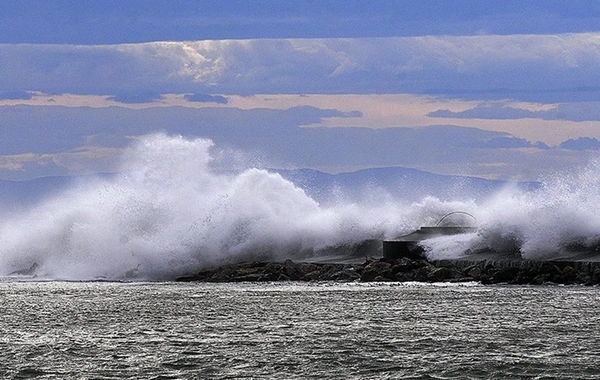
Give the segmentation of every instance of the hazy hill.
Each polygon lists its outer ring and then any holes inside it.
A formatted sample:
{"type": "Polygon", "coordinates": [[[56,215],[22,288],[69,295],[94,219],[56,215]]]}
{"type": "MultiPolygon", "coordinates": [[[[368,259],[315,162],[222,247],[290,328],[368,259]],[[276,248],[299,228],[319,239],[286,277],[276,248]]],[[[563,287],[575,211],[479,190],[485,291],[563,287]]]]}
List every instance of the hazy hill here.
{"type": "MultiPolygon", "coordinates": [[[[444,200],[482,199],[506,186],[507,182],[472,177],[443,175],[413,169],[397,167],[363,169],[353,172],[330,174],[310,169],[286,170],[269,170],[276,172],[305,190],[312,197],[323,204],[340,200],[353,201],[369,201],[376,202],[387,196],[412,201],[419,200],[428,195],[434,196],[444,200]]],[[[18,181],[0,180],[0,203],[6,209],[22,207],[58,193],[74,182],[82,179],[82,177],[45,177],[27,181],[18,181]]],[[[524,189],[533,189],[539,185],[534,182],[516,184],[524,189]]]]}
{"type": "MultiPolygon", "coordinates": [[[[491,180],[474,177],[436,174],[419,170],[400,167],[388,167],[386,168],[372,168],[351,172],[335,174],[330,174],[310,169],[286,170],[277,170],[283,177],[292,181],[302,188],[314,198],[320,201],[328,201],[336,197],[354,201],[366,199],[376,201],[380,197],[389,196],[410,201],[419,200],[428,195],[434,196],[444,200],[452,200],[481,199],[491,195],[508,185],[507,181],[491,180]]],[[[540,183],[532,182],[512,183],[524,190],[531,190],[538,187],[540,183]]]]}

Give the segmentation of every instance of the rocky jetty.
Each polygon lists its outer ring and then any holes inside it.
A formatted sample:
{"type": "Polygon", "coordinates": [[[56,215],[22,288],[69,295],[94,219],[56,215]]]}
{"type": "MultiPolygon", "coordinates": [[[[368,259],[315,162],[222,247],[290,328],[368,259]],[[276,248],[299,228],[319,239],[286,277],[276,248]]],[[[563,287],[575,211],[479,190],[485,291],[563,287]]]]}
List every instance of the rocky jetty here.
{"type": "Polygon", "coordinates": [[[600,285],[600,262],[562,262],[514,260],[473,262],[466,260],[454,260],[432,261],[403,258],[393,260],[382,258],[380,259],[367,259],[363,264],[344,264],[297,262],[290,260],[282,262],[246,262],[205,269],[191,276],[178,278],[179,281],[223,282],[296,281],[382,282],[387,281],[405,282],[409,281],[430,282],[461,282],[476,281],[486,284],[504,283],[509,284],[527,284],[538,285],[546,283],[600,285]]]}

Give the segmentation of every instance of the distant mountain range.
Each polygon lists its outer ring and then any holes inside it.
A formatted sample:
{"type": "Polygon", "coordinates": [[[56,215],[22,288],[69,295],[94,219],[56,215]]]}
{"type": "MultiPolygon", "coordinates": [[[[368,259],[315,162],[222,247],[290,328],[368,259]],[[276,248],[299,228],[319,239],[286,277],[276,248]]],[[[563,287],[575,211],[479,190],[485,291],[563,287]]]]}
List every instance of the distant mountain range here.
{"type": "MultiPolygon", "coordinates": [[[[387,196],[408,201],[417,201],[422,199],[426,196],[433,196],[443,200],[477,200],[485,198],[497,192],[508,185],[508,181],[492,180],[475,177],[437,174],[420,170],[400,167],[386,167],[384,168],[373,168],[336,174],[330,174],[310,169],[286,170],[275,170],[283,177],[293,182],[318,201],[325,202],[341,198],[349,201],[368,200],[375,201],[379,198],[387,196]]],[[[529,191],[537,188],[541,185],[537,182],[510,182],[523,190],[529,191]]]]}
{"type": "MultiPolygon", "coordinates": [[[[387,197],[412,201],[418,201],[429,195],[444,200],[480,200],[495,193],[507,185],[507,181],[491,180],[474,177],[436,174],[419,170],[400,167],[389,167],[385,168],[374,168],[335,174],[330,174],[311,169],[282,170],[270,168],[269,172],[277,172],[284,178],[293,182],[316,200],[325,204],[338,201],[368,201],[377,202],[387,197]]],[[[7,208],[19,208],[56,194],[83,177],[46,177],[25,181],[0,180],[0,204],[7,208]]],[[[520,182],[515,184],[524,190],[531,190],[540,186],[538,182],[520,182]]],[[[108,179],[112,174],[104,174],[108,179]]]]}

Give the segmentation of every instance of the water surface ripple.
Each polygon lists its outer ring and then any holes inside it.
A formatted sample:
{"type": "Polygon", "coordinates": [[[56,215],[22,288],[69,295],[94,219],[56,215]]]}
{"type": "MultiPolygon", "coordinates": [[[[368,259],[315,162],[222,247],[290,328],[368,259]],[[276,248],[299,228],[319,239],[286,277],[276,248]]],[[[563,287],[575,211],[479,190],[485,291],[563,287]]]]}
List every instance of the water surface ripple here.
{"type": "Polygon", "coordinates": [[[484,378],[521,379],[590,379],[599,377],[600,306],[598,289],[593,287],[440,285],[422,284],[345,284],[323,283],[220,284],[61,282],[0,282],[2,304],[0,340],[0,378],[68,378],[101,379],[141,378],[171,379],[202,378],[225,379],[241,378],[316,379],[411,378],[415,379],[484,378]]]}

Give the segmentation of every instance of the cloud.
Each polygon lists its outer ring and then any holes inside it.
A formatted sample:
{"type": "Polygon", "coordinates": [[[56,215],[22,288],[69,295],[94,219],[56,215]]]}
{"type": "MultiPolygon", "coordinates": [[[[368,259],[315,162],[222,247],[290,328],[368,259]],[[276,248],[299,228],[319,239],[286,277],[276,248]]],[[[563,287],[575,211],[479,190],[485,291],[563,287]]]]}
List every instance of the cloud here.
{"type": "Polygon", "coordinates": [[[562,1],[511,0],[498,1],[482,0],[450,1],[428,0],[405,2],[383,0],[359,1],[314,1],[298,0],[281,5],[267,0],[244,1],[234,0],[202,0],[202,8],[194,1],[187,0],[167,1],[107,0],[97,3],[70,1],[49,4],[36,0],[5,0],[0,5],[0,42],[13,43],[45,43],[90,45],[172,40],[187,41],[199,38],[214,39],[286,38],[419,36],[427,35],[524,34],[544,34],[571,33],[597,30],[600,23],[600,12],[593,2],[582,0],[571,0],[567,5],[562,1]]]}
{"type": "Polygon", "coordinates": [[[30,92],[19,90],[15,91],[0,91],[0,100],[29,100],[33,98],[33,96],[30,92]]]}
{"type": "Polygon", "coordinates": [[[359,115],[355,112],[344,112],[333,109],[323,109],[307,106],[294,107],[287,109],[253,109],[245,110],[229,107],[188,108],[184,107],[151,107],[137,110],[120,107],[94,108],[84,107],[42,106],[19,106],[0,106],[0,152],[5,155],[14,155],[26,153],[37,153],[41,154],[71,151],[86,144],[100,144],[112,147],[124,147],[128,142],[127,136],[141,135],[157,131],[162,131],[190,136],[201,136],[212,137],[224,142],[229,142],[234,139],[250,139],[254,141],[266,138],[275,139],[279,136],[296,133],[305,125],[318,125],[328,118],[339,117],[355,117],[359,115]]]}
{"type": "Polygon", "coordinates": [[[158,101],[163,99],[161,94],[149,91],[144,91],[140,92],[125,92],[110,96],[106,99],[113,101],[126,104],[131,104],[150,103],[158,101]]]}
{"type": "Polygon", "coordinates": [[[600,102],[581,102],[577,103],[569,103],[557,104],[552,109],[533,111],[525,109],[512,107],[500,104],[482,104],[468,110],[456,112],[445,109],[436,110],[427,114],[426,116],[444,118],[475,119],[489,119],[502,120],[513,119],[536,118],[546,120],[590,121],[600,121],[600,102]]]}
{"type": "Polygon", "coordinates": [[[201,93],[194,94],[187,94],[183,96],[188,101],[193,102],[214,103],[223,104],[227,104],[229,100],[225,97],[220,95],[212,95],[201,93]]]}
{"type": "MultiPolygon", "coordinates": [[[[526,169],[533,173],[539,173],[561,165],[562,161],[573,160],[577,150],[568,155],[566,149],[550,149],[504,133],[448,125],[416,128],[403,127],[380,129],[318,127],[328,118],[357,117],[357,113],[306,106],[278,109],[255,108],[245,110],[226,106],[199,108],[173,107],[149,107],[138,109],[119,107],[98,108],[50,106],[5,106],[0,108],[0,150],[1,177],[6,177],[7,170],[14,179],[18,172],[22,178],[39,175],[56,175],[111,170],[114,156],[127,146],[131,137],[158,131],[190,137],[204,137],[212,139],[219,150],[243,152],[254,159],[254,164],[265,167],[289,167],[328,168],[336,171],[370,167],[405,166],[447,173],[510,177],[510,170],[517,174],[526,169]],[[526,164],[520,168],[515,161],[520,156],[526,164]],[[501,168],[494,164],[512,162],[501,168]]],[[[583,156],[588,151],[580,151],[583,156]]]]}
{"type": "Polygon", "coordinates": [[[500,137],[495,137],[482,143],[481,148],[494,149],[503,148],[501,149],[514,148],[526,148],[535,147],[532,143],[524,139],[507,136],[502,136],[500,137]]]}
{"type": "Polygon", "coordinates": [[[156,93],[242,94],[311,93],[407,93],[482,99],[514,98],[535,101],[600,100],[600,34],[547,35],[474,36],[464,37],[438,36],[386,38],[325,39],[224,40],[187,42],[158,42],[138,44],[104,45],[0,45],[0,88],[57,93],[112,95],[117,99],[123,94],[156,93]]]}
{"type": "Polygon", "coordinates": [[[594,138],[585,137],[581,137],[576,139],[570,139],[560,144],[559,147],[563,149],[579,151],[586,150],[600,150],[600,141],[594,138]]]}
{"type": "Polygon", "coordinates": [[[497,119],[501,120],[512,119],[533,118],[540,114],[534,111],[506,106],[499,104],[493,104],[491,105],[478,105],[478,106],[464,111],[456,112],[445,109],[443,109],[428,113],[426,116],[443,118],[478,119],[497,119]]]}

